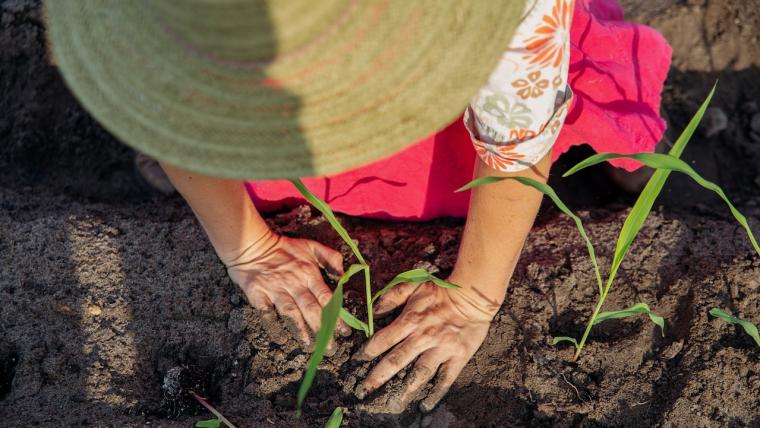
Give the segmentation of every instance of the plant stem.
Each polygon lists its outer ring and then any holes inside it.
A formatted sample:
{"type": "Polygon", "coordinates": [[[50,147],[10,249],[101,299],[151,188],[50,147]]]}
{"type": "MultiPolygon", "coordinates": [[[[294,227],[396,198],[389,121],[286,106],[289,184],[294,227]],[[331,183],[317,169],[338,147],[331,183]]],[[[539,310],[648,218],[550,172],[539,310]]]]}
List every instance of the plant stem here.
{"type": "Polygon", "coordinates": [[[600,297],[595,308],[582,337],[575,354],[573,358],[573,363],[577,360],[586,341],[590,333],[596,319],[601,310],[607,295],[608,287],[600,297]]]}
{"type": "Polygon", "coordinates": [[[371,291],[370,269],[367,264],[364,270],[365,282],[366,297],[367,303],[368,323],[369,337],[372,337],[374,333],[373,312],[372,289],[371,291]]]}
{"type": "Polygon", "coordinates": [[[203,398],[198,395],[198,394],[191,390],[189,392],[193,398],[213,414],[226,425],[230,428],[237,428],[210,404],[203,398]]]}

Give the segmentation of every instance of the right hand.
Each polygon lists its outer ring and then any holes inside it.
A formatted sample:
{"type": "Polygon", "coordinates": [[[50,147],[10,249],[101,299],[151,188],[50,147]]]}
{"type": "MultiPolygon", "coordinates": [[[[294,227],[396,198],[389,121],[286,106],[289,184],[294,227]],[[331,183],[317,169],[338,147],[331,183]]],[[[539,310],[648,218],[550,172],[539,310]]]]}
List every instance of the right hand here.
{"type": "MultiPolygon", "coordinates": [[[[230,279],[241,287],[251,305],[260,311],[266,324],[276,320],[275,310],[282,318],[291,334],[307,349],[312,348],[313,340],[320,327],[322,309],[332,297],[332,291],[324,282],[320,268],[338,276],[343,274],[343,258],[340,253],[315,241],[285,237],[269,231],[267,235],[233,261],[225,262],[230,279]]],[[[345,336],[351,333],[349,328],[342,320],[338,320],[336,331],[345,336]]],[[[332,340],[329,351],[334,351],[335,346],[332,340]]]]}

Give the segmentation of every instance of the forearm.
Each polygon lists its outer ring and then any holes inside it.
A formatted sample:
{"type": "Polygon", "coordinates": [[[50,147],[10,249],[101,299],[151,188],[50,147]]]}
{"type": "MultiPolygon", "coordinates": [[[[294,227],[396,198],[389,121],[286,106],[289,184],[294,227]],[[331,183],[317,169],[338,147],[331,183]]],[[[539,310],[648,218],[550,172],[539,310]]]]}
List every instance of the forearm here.
{"type": "MultiPolygon", "coordinates": [[[[518,260],[526,238],[532,227],[542,199],[541,193],[514,180],[505,180],[500,182],[478,187],[472,190],[469,212],[460,247],[457,262],[450,278],[452,282],[466,288],[474,288],[481,294],[490,300],[499,303],[503,301],[507,286],[518,260]]],[[[503,173],[488,167],[476,159],[475,178],[490,176],[522,176],[545,182],[551,165],[550,155],[548,155],[532,168],[516,173],[503,173]]]]}
{"type": "Polygon", "coordinates": [[[252,247],[267,245],[272,235],[267,225],[255,208],[242,181],[209,177],[179,169],[165,163],[160,164],[176,188],[188,203],[206,232],[219,257],[228,266],[252,247]]]}

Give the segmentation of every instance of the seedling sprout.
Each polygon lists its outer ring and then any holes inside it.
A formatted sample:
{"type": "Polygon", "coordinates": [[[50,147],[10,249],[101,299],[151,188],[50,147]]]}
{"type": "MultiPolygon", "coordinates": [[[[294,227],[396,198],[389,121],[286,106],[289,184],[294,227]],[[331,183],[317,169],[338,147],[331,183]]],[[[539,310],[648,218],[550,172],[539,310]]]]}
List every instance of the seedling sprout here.
{"type": "Polygon", "coordinates": [[[600,294],[599,298],[580,341],[570,337],[555,337],[552,343],[570,342],[577,348],[573,359],[577,360],[587,340],[592,328],[604,320],[645,314],[659,327],[664,335],[664,319],[650,310],[648,305],[640,303],[619,311],[603,312],[601,310],[622,262],[651,210],[671,171],[683,172],[703,187],[716,193],[725,201],[734,217],[744,228],[756,252],[760,255],[760,249],[746,219],[733,205],[719,186],[703,178],[679,158],[700,122],[715,92],[714,86],[709,95],[668,154],[642,153],[628,155],[609,153],[597,154],[581,162],[567,172],[564,177],[571,175],[585,168],[611,159],[624,158],[634,159],[656,170],[639,197],[627,218],[620,232],[611,267],[606,283],[602,285],[600,272],[593,245],[589,239],[580,219],[568,209],[549,185],[523,177],[486,177],[475,180],[457,191],[467,190],[477,186],[510,179],[539,190],[550,198],[560,210],[574,220],[586,244],[590,258],[594,267],[600,294]]]}
{"type": "Polygon", "coordinates": [[[361,253],[356,243],[337,219],[329,205],[311,192],[300,179],[292,179],[292,183],[308,202],[322,213],[332,227],[349,247],[359,263],[351,266],[340,279],[328,304],[323,308],[320,328],[316,340],[315,348],[309,360],[308,365],[298,392],[296,417],[300,417],[302,405],[313,381],[318,366],[322,361],[329,342],[332,337],[339,317],[349,326],[355,329],[363,331],[368,338],[374,335],[373,305],[377,299],[397,285],[404,283],[418,285],[428,281],[445,288],[459,288],[458,286],[442,280],[421,269],[415,269],[398,274],[393,280],[376,294],[372,295],[370,268],[361,253]],[[362,321],[343,308],[343,286],[351,277],[360,271],[364,272],[364,277],[367,311],[367,323],[362,321]]]}

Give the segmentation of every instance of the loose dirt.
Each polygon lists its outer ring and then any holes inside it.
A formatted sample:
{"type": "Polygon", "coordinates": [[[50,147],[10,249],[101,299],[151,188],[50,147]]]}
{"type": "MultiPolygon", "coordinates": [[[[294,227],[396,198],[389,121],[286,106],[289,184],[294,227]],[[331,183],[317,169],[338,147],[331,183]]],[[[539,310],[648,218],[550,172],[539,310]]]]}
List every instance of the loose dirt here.
{"type": "MultiPolygon", "coordinates": [[[[504,304],[493,322],[488,338],[440,406],[427,416],[412,408],[397,416],[383,412],[384,393],[392,392],[399,379],[373,397],[375,405],[361,406],[351,392],[370,367],[349,359],[365,341],[359,332],[339,341],[338,351],[321,366],[301,420],[294,421],[295,394],[308,357],[283,333],[265,330],[236,287],[230,282],[190,211],[179,198],[150,195],[133,176],[130,153],[82,111],[45,57],[44,31],[37,2],[25,0],[0,0],[0,217],[0,418],[5,426],[189,426],[210,415],[188,397],[190,389],[204,396],[238,426],[321,426],[336,406],[345,406],[347,426],[461,427],[484,426],[760,426],[760,349],[741,330],[713,319],[707,312],[715,306],[760,323],[760,262],[722,204],[680,177],[673,177],[659,209],[649,218],[624,265],[605,308],[618,309],[642,301],[667,319],[664,337],[645,317],[606,322],[596,328],[579,362],[571,363],[572,347],[550,345],[553,335],[580,335],[597,296],[593,270],[573,224],[547,205],[530,235],[504,304]]],[[[704,127],[685,155],[697,170],[721,184],[760,232],[760,48],[757,41],[760,13],[755,1],[623,1],[631,16],[658,27],[675,47],[675,65],[666,88],[664,107],[673,128],[681,129],[717,77],[721,80],[713,115],[725,114],[725,125],[709,138],[704,127]]],[[[461,232],[461,220],[441,220],[421,224],[342,219],[372,265],[376,288],[397,273],[419,265],[446,275],[452,268],[461,232]]],[[[614,189],[601,168],[575,180],[555,182],[584,218],[605,267],[632,198],[614,189]]],[[[349,253],[323,219],[306,206],[269,215],[268,222],[280,233],[315,239],[349,253]]],[[[361,315],[360,284],[348,284],[348,308],[361,315]]]]}

